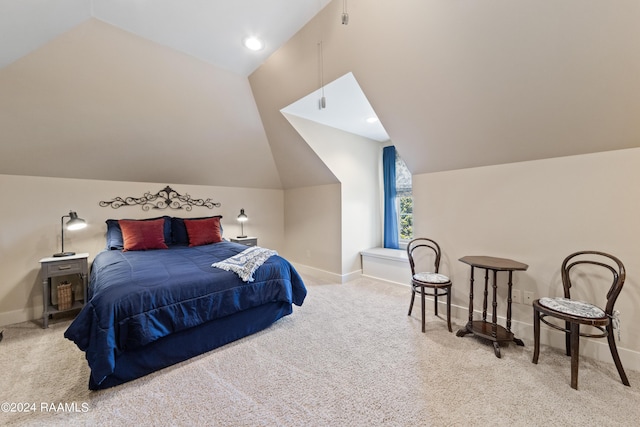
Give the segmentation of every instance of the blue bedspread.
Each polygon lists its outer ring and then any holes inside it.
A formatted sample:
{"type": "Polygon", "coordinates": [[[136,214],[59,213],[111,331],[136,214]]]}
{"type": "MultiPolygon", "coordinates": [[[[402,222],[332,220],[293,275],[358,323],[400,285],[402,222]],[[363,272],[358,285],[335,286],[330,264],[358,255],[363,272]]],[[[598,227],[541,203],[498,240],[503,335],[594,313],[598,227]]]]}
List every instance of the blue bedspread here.
{"type": "Polygon", "coordinates": [[[246,246],[227,242],[195,247],[173,247],[167,250],[135,251],[124,252],[113,250],[99,253],[92,264],[89,301],[66,331],[65,337],[75,342],[86,354],[93,381],[98,384],[114,371],[116,357],[119,353],[146,345],[170,334],[254,307],[271,302],[284,302],[301,305],[306,295],[306,289],[300,276],[288,261],[278,256],[271,256],[255,273],[253,282],[245,283],[235,273],[212,267],[213,262],[224,260],[244,250],[246,246]]]}

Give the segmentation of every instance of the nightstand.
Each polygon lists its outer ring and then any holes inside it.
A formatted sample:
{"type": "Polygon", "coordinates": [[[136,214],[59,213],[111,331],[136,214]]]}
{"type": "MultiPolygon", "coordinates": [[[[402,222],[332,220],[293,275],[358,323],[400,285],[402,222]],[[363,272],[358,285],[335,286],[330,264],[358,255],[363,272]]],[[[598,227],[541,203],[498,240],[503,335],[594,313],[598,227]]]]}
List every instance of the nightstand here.
{"type": "Polygon", "coordinates": [[[246,237],[242,238],[230,238],[230,241],[235,243],[239,243],[248,246],[257,246],[257,237],[246,237]]]}
{"type": "Polygon", "coordinates": [[[41,273],[43,288],[43,328],[48,328],[49,316],[56,313],[66,312],[83,307],[87,303],[88,283],[88,253],[81,253],[72,256],[62,257],[51,257],[43,258],[39,261],[41,264],[41,273]],[[82,286],[82,298],[75,298],[70,308],[65,310],[60,310],[51,303],[51,296],[52,278],[62,276],[72,276],[77,274],[80,277],[82,286]]]}

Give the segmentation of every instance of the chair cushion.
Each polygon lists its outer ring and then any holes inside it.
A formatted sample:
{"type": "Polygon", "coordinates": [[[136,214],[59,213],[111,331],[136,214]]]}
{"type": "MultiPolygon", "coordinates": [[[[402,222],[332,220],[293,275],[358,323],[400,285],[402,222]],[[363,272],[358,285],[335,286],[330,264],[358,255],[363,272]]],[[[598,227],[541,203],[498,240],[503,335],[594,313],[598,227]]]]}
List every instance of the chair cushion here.
{"type": "Polygon", "coordinates": [[[550,309],[563,313],[586,318],[601,318],[605,317],[605,312],[598,307],[588,303],[559,297],[557,298],[550,298],[547,297],[539,299],[539,304],[550,309]]]}
{"type": "Polygon", "coordinates": [[[413,279],[421,282],[432,283],[446,283],[451,280],[446,276],[438,273],[424,272],[419,272],[421,273],[416,273],[413,277],[413,279]]]}

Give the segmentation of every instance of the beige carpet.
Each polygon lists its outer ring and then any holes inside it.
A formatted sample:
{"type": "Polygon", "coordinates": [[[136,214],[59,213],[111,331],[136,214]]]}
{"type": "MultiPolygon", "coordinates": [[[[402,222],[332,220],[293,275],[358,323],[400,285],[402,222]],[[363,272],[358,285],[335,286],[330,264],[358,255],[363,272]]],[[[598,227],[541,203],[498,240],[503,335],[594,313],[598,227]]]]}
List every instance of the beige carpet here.
{"type": "Polygon", "coordinates": [[[263,332],[143,378],[109,390],[94,392],[86,390],[89,372],[84,356],[63,334],[70,320],[53,320],[45,331],[37,321],[5,327],[5,338],[0,344],[0,402],[36,403],[35,413],[0,413],[1,425],[206,425],[225,426],[427,426],[546,425],[569,426],[637,425],[640,415],[640,373],[627,371],[632,387],[623,386],[613,365],[581,358],[579,392],[569,388],[569,359],[559,351],[543,346],[538,366],[531,364],[531,342],[525,339],[526,347],[511,345],[502,348],[502,359],[495,358],[492,346],[474,337],[456,338],[455,332],[463,322],[454,323],[454,333],[448,333],[444,320],[430,315],[425,335],[420,332],[419,309],[408,318],[409,289],[362,278],[344,285],[322,283],[310,277],[304,277],[310,292],[304,305],[263,332]],[[49,412],[42,410],[41,403],[48,404],[49,412]],[[60,403],[68,405],[67,410],[60,410],[60,403]]]}

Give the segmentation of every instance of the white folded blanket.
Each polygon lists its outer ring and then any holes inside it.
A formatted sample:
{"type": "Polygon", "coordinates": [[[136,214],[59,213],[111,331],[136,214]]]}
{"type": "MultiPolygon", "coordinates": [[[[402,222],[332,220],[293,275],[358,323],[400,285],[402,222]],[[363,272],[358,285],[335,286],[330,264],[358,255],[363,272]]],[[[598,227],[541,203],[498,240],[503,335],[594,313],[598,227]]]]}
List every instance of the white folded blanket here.
{"type": "Polygon", "coordinates": [[[270,256],[278,255],[277,251],[264,248],[257,246],[253,246],[231,257],[219,262],[213,263],[212,266],[218,268],[228,271],[233,271],[245,282],[254,282],[253,274],[270,256]]]}

